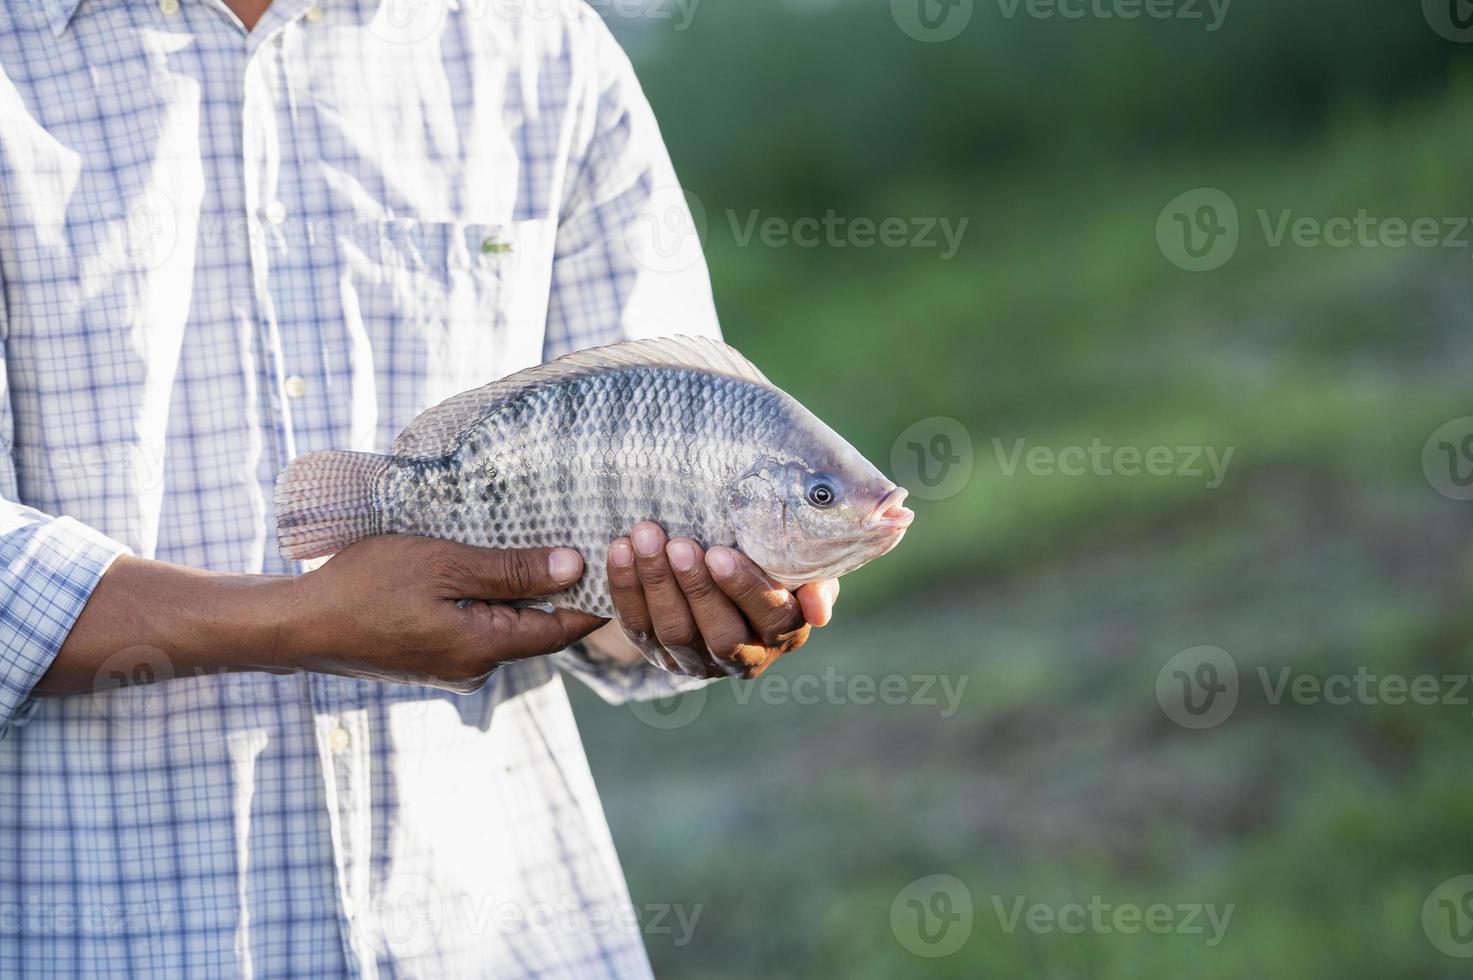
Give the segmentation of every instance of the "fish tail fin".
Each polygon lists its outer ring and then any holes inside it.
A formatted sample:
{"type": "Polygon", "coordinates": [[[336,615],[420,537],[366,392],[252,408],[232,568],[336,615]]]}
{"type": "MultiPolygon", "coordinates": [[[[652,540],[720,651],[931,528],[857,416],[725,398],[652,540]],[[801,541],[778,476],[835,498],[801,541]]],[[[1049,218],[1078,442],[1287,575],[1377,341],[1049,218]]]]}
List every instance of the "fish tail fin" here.
{"type": "Polygon", "coordinates": [[[333,554],[357,540],[380,533],[382,521],[374,499],[375,482],[393,465],[393,458],[374,454],[343,451],[323,451],[308,454],[293,460],[277,480],[275,495],[279,548],[282,556],[289,560],[307,560],[333,554]]]}

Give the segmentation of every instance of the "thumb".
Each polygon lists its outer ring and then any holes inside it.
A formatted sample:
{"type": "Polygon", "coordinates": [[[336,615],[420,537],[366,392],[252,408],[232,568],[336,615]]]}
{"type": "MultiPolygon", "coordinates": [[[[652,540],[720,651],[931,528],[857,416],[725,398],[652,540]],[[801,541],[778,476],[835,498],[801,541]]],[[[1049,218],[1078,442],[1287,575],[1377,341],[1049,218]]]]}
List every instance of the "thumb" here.
{"type": "Polygon", "coordinates": [[[607,622],[600,617],[564,609],[557,609],[550,613],[540,610],[481,604],[476,613],[476,626],[501,663],[554,653],[568,647],[607,622]]]}
{"type": "Polygon", "coordinates": [[[581,578],[584,566],[582,556],[575,550],[567,548],[543,548],[508,550],[484,548],[444,541],[444,549],[431,566],[439,584],[455,598],[491,600],[511,600],[541,597],[561,591],[581,578]]]}

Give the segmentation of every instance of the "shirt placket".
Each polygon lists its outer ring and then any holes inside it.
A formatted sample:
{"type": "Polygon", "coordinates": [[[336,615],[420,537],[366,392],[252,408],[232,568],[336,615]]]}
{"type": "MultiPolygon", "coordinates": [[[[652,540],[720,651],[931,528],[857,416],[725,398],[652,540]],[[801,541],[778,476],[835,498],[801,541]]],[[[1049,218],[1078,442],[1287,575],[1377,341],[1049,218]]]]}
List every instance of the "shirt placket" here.
{"type": "MultiPolygon", "coordinates": [[[[257,303],[263,410],[272,430],[265,434],[273,453],[263,463],[267,484],[297,453],[328,447],[342,438],[332,420],[348,416],[350,407],[333,405],[324,358],[334,342],[322,332],[333,328],[311,307],[319,290],[332,284],[314,282],[313,249],[330,245],[317,240],[312,203],[304,180],[293,77],[288,62],[293,33],[321,22],[320,8],[309,0],[277,0],[247,39],[250,54],[245,67],[243,117],[245,191],[253,287],[257,303]]],[[[368,912],[371,827],[369,731],[364,710],[351,695],[351,686],[329,676],[310,674],[305,677],[314,715],[314,731],[334,851],[341,943],[355,976],[376,976],[376,956],[361,922],[368,912]]],[[[296,570],[283,561],[281,571],[296,570]]]]}

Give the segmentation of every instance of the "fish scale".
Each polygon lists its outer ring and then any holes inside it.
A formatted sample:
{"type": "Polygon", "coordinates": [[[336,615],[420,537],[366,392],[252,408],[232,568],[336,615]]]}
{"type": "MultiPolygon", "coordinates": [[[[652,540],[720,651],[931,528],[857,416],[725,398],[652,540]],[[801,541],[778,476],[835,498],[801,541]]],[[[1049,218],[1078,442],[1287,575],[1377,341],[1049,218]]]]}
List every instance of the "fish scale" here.
{"type": "MultiPolygon", "coordinates": [[[[660,523],[671,537],[689,536],[704,546],[743,546],[732,509],[740,480],[800,464],[808,470],[859,473],[854,485],[878,500],[896,489],[836,435],[731,349],[715,341],[668,337],[582,352],[459,395],[422,414],[399,436],[392,456],[332,451],[310,454],[292,462],[278,483],[276,501],[282,554],[300,560],[332,553],[361,537],[385,532],[424,535],[492,548],[575,547],[585,556],[585,576],[571,588],[549,599],[553,604],[612,618],[605,564],[608,544],[644,519],[660,523]]],[[[802,503],[773,498],[757,510],[770,516],[769,535],[793,534],[792,510],[802,503]]],[[[746,544],[761,543],[778,556],[791,542],[760,542],[750,533],[746,544]]],[[[747,503],[761,496],[744,490],[747,503]]]]}
{"type": "Polygon", "coordinates": [[[737,543],[720,507],[724,486],[738,475],[754,452],[750,438],[755,420],[736,388],[743,383],[720,375],[674,367],[639,367],[613,371],[530,392],[482,420],[483,436],[464,441],[455,453],[442,460],[394,466],[382,476],[377,494],[385,531],[442,537],[486,547],[507,548],[573,546],[586,556],[585,576],[556,602],[599,615],[613,616],[605,570],[607,546],[641,520],[655,520],[672,536],[690,536],[705,546],[737,543]],[[466,496],[464,486],[478,486],[481,492],[466,496]]]}

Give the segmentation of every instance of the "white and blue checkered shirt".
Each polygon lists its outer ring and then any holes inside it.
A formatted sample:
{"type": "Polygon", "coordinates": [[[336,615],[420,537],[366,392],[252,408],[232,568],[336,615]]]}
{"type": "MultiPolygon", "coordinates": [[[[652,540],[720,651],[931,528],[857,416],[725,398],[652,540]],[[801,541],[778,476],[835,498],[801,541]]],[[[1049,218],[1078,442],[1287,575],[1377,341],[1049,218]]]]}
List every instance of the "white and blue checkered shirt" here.
{"type": "Polygon", "coordinates": [[[597,16],[571,0],[277,0],[249,35],[219,0],[7,0],[0,8],[0,678],[0,976],[647,976],[650,967],[556,666],[572,669],[611,700],[664,693],[676,681],[650,668],[600,666],[578,651],[504,668],[474,697],[310,674],[182,676],[155,650],[120,650],[103,673],[160,683],[53,700],[30,697],[108,562],[121,552],[233,573],[294,573],[274,552],[274,478],[294,455],[330,448],[382,451],[419,411],[447,396],[572,349],[643,335],[716,332],[707,274],[657,129],[627,61],[597,16]]]}

